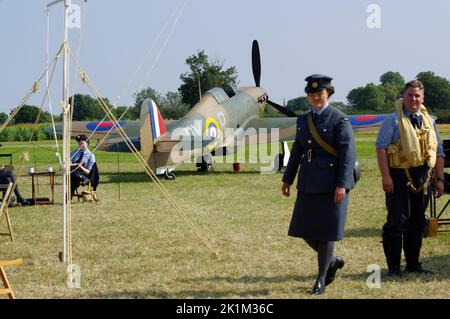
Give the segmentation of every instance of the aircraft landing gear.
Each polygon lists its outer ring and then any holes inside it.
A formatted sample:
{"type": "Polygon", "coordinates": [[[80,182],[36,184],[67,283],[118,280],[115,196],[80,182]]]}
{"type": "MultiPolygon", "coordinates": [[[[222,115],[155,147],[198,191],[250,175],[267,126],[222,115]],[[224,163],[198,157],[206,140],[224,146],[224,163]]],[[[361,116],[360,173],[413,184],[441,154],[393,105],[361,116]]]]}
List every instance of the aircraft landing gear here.
{"type": "Polygon", "coordinates": [[[200,158],[197,161],[196,167],[198,172],[207,173],[211,171],[212,169],[212,159],[210,155],[205,155],[201,157],[201,161],[200,158]]]}
{"type": "Polygon", "coordinates": [[[164,178],[167,180],[174,180],[176,179],[175,175],[171,172],[170,173],[167,169],[164,174],[164,178]]]}
{"type": "Polygon", "coordinates": [[[286,166],[290,156],[290,151],[288,145],[286,141],[282,141],[284,142],[281,142],[281,147],[282,153],[275,155],[274,160],[274,171],[280,172],[281,171],[285,168],[285,164],[286,162],[286,166]]]}
{"type": "Polygon", "coordinates": [[[274,158],[274,171],[279,172],[282,170],[283,166],[284,158],[284,154],[276,154],[274,158]]]}

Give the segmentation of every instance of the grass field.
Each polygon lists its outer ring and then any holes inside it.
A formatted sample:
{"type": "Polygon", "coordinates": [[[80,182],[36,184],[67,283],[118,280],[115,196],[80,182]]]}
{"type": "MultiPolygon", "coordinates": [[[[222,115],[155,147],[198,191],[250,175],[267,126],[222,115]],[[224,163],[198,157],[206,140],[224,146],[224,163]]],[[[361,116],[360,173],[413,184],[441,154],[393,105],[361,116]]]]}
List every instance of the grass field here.
{"type": "MultiPolygon", "coordinates": [[[[5,268],[17,298],[318,298],[309,294],[316,275],[316,258],[312,250],[301,240],[288,237],[287,232],[295,197],[285,198],[280,194],[281,174],[260,174],[258,164],[242,164],[242,173],[233,174],[231,164],[216,164],[213,172],[206,176],[195,172],[194,165],[186,165],[177,170],[175,181],[160,180],[210,243],[220,253],[218,257],[213,256],[175,212],[141,170],[130,154],[120,154],[120,201],[118,197],[117,156],[113,153],[96,152],[101,172],[101,180],[98,193],[102,201],[98,204],[73,202],[73,261],[81,268],[81,289],[67,289],[65,267],[58,261],[58,253],[61,249],[61,176],[57,178],[56,192],[57,206],[13,207],[10,211],[16,240],[12,244],[6,236],[0,236],[0,258],[23,258],[24,265],[5,268]]],[[[357,153],[363,169],[362,179],[351,193],[345,239],[336,245],[336,253],[346,259],[346,264],[322,298],[450,298],[450,233],[440,233],[438,238],[425,238],[422,253],[423,265],[436,271],[434,276],[410,275],[403,279],[388,279],[380,238],[381,228],[385,219],[384,195],[381,188],[374,147],[375,135],[371,133],[358,133],[357,138],[357,153]],[[382,270],[381,288],[369,289],[365,281],[369,275],[366,268],[371,264],[379,264],[382,270]]],[[[56,168],[55,148],[51,142],[40,142],[30,149],[31,160],[25,167],[32,166],[35,160],[40,170],[45,170],[50,163],[56,168]]],[[[19,156],[26,148],[26,143],[4,143],[1,152],[13,152],[15,165],[19,166],[19,156]]],[[[24,172],[19,180],[21,190],[28,198],[31,194],[31,180],[24,172]]],[[[46,179],[40,179],[40,196],[47,196],[49,191],[46,179]]],[[[450,135],[449,126],[441,127],[444,138],[450,135]]],[[[0,232],[7,230],[3,216],[0,222],[0,232]]],[[[441,208],[448,198],[446,194],[437,204],[441,208]]]]}

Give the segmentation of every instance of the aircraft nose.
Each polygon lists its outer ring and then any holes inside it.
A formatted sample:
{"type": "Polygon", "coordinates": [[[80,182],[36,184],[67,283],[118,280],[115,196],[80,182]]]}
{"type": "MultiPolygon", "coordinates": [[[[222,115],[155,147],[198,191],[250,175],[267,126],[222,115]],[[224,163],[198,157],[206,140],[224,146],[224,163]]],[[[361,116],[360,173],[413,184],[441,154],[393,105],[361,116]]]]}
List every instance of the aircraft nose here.
{"type": "Polygon", "coordinates": [[[262,103],[266,101],[267,99],[267,94],[264,89],[263,89],[260,87],[248,87],[246,88],[242,88],[241,91],[246,93],[247,94],[251,95],[254,99],[260,103],[262,103]]]}

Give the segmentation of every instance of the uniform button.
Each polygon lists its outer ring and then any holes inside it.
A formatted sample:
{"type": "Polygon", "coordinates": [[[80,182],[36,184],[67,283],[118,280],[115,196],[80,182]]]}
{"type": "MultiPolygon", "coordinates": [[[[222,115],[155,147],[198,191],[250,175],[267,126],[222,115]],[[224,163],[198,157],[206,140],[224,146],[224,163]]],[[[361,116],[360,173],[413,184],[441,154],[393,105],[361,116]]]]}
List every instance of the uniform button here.
{"type": "Polygon", "coordinates": [[[298,128],[298,132],[299,131],[302,129],[298,128]]]}
{"type": "Polygon", "coordinates": [[[310,140],[308,140],[308,143],[311,144],[313,142],[310,140]]]}
{"type": "Polygon", "coordinates": [[[335,165],[332,163],[330,163],[330,167],[333,167],[335,165]]]}
{"type": "Polygon", "coordinates": [[[323,129],[324,132],[328,131],[326,130],[328,129],[323,129]]]}

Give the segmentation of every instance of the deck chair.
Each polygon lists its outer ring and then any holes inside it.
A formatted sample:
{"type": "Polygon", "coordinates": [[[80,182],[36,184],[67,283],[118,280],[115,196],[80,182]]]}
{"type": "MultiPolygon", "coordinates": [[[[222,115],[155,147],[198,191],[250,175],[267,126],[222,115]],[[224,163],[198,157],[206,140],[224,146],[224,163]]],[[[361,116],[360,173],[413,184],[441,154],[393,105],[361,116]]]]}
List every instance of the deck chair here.
{"type": "Polygon", "coordinates": [[[99,198],[97,192],[96,192],[99,182],[99,172],[98,167],[96,162],[95,162],[88,176],[89,181],[87,185],[86,186],[87,188],[83,190],[79,190],[84,186],[79,186],[75,191],[75,196],[77,197],[78,201],[83,200],[83,202],[93,202],[91,201],[99,202],[99,198]]]}
{"type": "Polygon", "coordinates": [[[6,274],[3,268],[5,266],[15,265],[19,265],[22,264],[22,259],[0,259],[0,278],[3,282],[4,288],[0,288],[0,295],[4,294],[8,295],[9,299],[15,299],[15,296],[8,280],[6,276],[6,274]]]}
{"type": "MultiPolygon", "coordinates": [[[[6,188],[0,208],[0,222],[3,215],[5,215],[5,216],[9,232],[5,235],[9,235],[10,238],[13,243],[14,240],[13,233],[11,224],[8,211],[9,201],[10,203],[13,192],[12,190],[13,184],[13,183],[9,183],[6,188]]],[[[4,187],[4,184],[2,184],[1,187],[4,187]]],[[[5,234],[0,234],[0,235],[4,235],[5,234]]]]}

